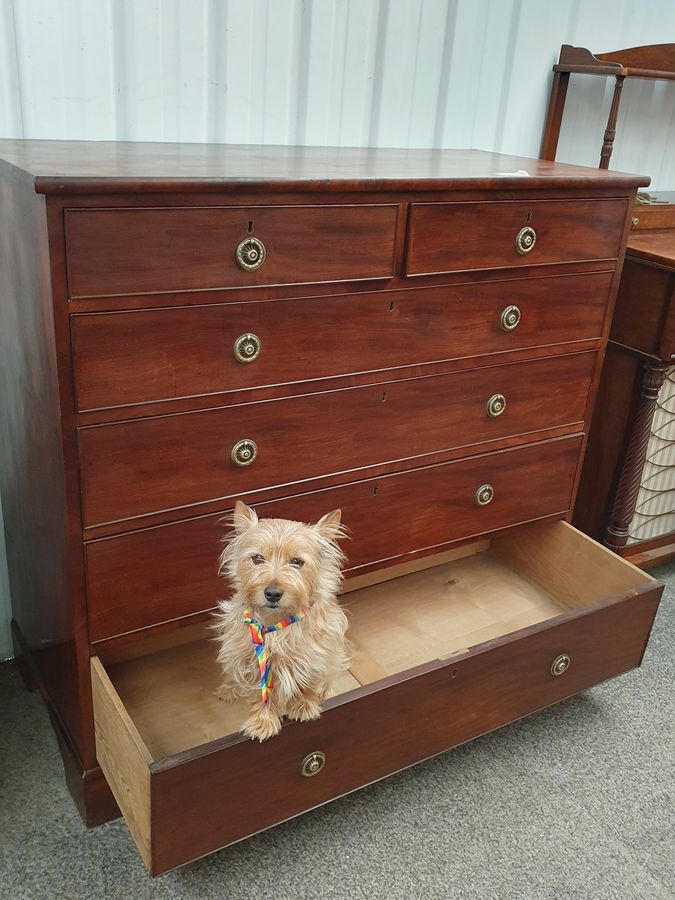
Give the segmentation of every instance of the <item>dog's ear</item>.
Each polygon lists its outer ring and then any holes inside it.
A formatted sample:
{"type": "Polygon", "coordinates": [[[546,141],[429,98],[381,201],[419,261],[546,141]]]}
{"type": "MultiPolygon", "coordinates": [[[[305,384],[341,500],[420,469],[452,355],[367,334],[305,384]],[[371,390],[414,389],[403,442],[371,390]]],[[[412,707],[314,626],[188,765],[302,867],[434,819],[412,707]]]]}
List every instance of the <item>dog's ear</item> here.
{"type": "Polygon", "coordinates": [[[341,510],[337,509],[323,516],[313,527],[316,532],[322,537],[330,541],[335,541],[341,538],[345,537],[345,530],[341,523],[341,510]]]}
{"type": "Polygon", "coordinates": [[[240,501],[237,501],[232,515],[232,523],[236,534],[239,536],[258,523],[258,517],[255,511],[240,501]]]}

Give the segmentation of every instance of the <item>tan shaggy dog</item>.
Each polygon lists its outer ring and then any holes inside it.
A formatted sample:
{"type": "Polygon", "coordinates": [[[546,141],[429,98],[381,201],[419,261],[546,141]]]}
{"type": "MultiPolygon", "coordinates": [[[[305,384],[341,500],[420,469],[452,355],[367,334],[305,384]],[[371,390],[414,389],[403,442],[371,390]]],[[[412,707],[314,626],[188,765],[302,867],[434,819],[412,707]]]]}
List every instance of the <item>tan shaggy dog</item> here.
{"type": "Polygon", "coordinates": [[[219,695],[226,701],[245,699],[252,704],[251,714],[242,729],[246,735],[261,741],[279,733],[282,715],[302,721],[318,718],[321,712],[321,702],[330,692],[335,680],[349,667],[349,654],[346,642],[347,618],[336,599],[342,580],[341,568],[345,558],[336,542],[345,535],[339,510],[329,513],[312,525],[281,519],[258,519],[256,512],[237,501],[232,518],[234,533],[228,538],[220,559],[220,573],[228,578],[234,590],[231,599],[220,602],[216,626],[223,680],[219,695]],[[277,631],[265,634],[265,647],[271,668],[271,687],[266,704],[262,700],[260,671],[249,626],[243,618],[246,611],[262,626],[272,626],[296,614],[302,618],[277,631]]]}

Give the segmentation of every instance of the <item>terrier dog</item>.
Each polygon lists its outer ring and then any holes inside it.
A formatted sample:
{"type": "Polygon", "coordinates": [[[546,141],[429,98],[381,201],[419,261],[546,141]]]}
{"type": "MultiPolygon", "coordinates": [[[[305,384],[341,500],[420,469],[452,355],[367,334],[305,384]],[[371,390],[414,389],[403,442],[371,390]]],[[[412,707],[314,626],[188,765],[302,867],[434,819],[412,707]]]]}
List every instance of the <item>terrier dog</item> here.
{"type": "Polygon", "coordinates": [[[330,512],[313,525],[281,519],[259,519],[253,510],[237,501],[232,518],[234,533],[228,537],[220,559],[220,573],[228,578],[235,590],[230,600],[220,602],[215,626],[219,643],[218,661],[222,669],[223,683],[218,695],[226,701],[245,699],[252,703],[251,714],[241,729],[247,736],[262,741],[280,732],[282,714],[300,722],[320,717],[322,700],[328,696],[335,679],[350,666],[346,640],[347,618],[336,599],[342,580],[343,555],[337,542],[346,535],[341,523],[341,510],[330,512]]]}

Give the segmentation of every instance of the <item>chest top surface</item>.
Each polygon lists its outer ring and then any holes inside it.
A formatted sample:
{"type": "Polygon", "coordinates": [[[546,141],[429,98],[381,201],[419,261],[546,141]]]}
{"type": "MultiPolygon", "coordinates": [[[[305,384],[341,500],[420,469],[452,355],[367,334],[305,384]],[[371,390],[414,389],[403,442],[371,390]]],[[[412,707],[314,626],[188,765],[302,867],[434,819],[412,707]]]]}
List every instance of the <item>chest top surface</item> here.
{"type": "Polygon", "coordinates": [[[256,187],[263,188],[342,190],[414,189],[419,190],[450,189],[458,187],[488,189],[566,187],[631,189],[649,184],[647,177],[476,150],[452,150],[255,145],[29,140],[0,140],[0,159],[5,161],[2,172],[33,180],[38,193],[198,190],[256,187]]]}

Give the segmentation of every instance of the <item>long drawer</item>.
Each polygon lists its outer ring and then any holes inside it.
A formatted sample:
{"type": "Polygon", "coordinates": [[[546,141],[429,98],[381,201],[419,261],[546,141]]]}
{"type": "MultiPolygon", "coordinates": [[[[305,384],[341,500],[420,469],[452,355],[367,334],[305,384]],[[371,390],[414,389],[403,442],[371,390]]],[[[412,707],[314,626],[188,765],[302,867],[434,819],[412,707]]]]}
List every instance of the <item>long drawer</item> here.
{"type": "Polygon", "coordinates": [[[605,272],[344,296],[74,315],[71,324],[78,410],[88,410],[275,385],[575,341],[600,339],[612,273],[605,272]]]}
{"type": "Polygon", "coordinates": [[[596,354],[587,352],[450,374],[412,379],[204,411],[83,428],[79,431],[84,523],[91,526],[242,494],[268,487],[285,485],[525,433],[582,422],[596,354]]]}
{"type": "Polygon", "coordinates": [[[626,200],[598,200],[492,201],[411,204],[405,274],[414,275],[580,261],[594,259],[613,259],[618,256],[625,220],[626,200]]]}
{"type": "MultiPolygon", "coordinates": [[[[332,509],[341,508],[351,537],[345,546],[350,572],[483,533],[567,511],[581,443],[580,435],[372,479],[255,505],[259,515],[311,522],[332,509]],[[477,504],[477,490],[490,484],[493,498],[485,505],[477,504]]],[[[217,575],[217,563],[227,507],[220,513],[89,542],[86,546],[87,590],[90,640],[97,641],[123,632],[139,629],[213,607],[226,588],[217,575]]],[[[487,492],[480,499],[490,499],[487,492]]]]}
{"type": "Polygon", "coordinates": [[[282,284],[390,278],[393,273],[394,247],[398,205],[200,207],[91,209],[66,209],[65,218],[69,292],[73,298],[105,295],[200,290],[282,284]],[[253,269],[244,269],[236,258],[237,254],[258,253],[253,269]]]}
{"type": "Polygon", "coordinates": [[[238,731],[248,712],[213,696],[219,681],[212,638],[117,665],[91,660],[97,756],[148,869],[155,875],[196,858],[640,665],[663,586],[559,521],[509,533],[474,558],[390,581],[376,596],[367,588],[350,597],[355,654],[350,679],[337,687],[341,694],[325,703],[321,719],[307,723],[285,723],[279,735],[261,744],[248,740],[238,731]],[[470,606],[489,628],[461,643],[470,606]],[[402,633],[409,637],[415,652],[401,658],[402,633]]]}

